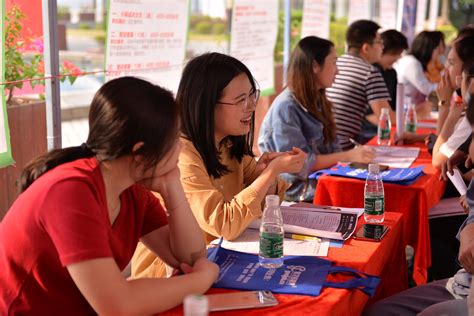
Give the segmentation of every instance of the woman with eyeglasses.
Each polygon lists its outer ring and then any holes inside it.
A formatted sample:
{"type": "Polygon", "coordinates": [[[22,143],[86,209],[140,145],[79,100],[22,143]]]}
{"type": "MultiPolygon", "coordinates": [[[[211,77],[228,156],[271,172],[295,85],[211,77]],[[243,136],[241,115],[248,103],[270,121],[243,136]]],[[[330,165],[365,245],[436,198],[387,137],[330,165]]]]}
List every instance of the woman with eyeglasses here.
{"type": "MultiPolygon", "coordinates": [[[[181,115],[181,140],[183,147],[179,159],[179,166],[181,173],[181,181],[192,210],[201,228],[205,232],[208,241],[220,237],[231,240],[239,236],[253,220],[260,217],[265,196],[269,194],[278,194],[282,198],[287,185],[277,177],[281,173],[296,173],[300,171],[307,155],[298,148],[289,148],[287,152],[278,152],[264,153],[257,162],[252,151],[255,113],[259,92],[255,81],[248,68],[241,62],[233,57],[217,53],[209,53],[197,57],[188,62],[184,70],[177,94],[177,100],[181,115]]],[[[137,250],[132,265],[133,274],[143,276],[151,276],[159,274],[155,256],[141,246],[137,250]]]]}
{"type": "Polygon", "coordinates": [[[312,202],[316,184],[315,180],[308,179],[308,175],[315,171],[333,166],[340,161],[359,162],[368,163],[375,157],[371,149],[362,145],[347,151],[341,151],[336,134],[336,129],[331,102],[326,97],[325,89],[331,86],[337,72],[336,62],[337,58],[333,43],[327,40],[312,36],[301,39],[293,52],[290,60],[288,74],[288,87],[275,99],[263,121],[259,136],[259,147],[261,151],[286,151],[296,146],[304,150],[307,154],[305,165],[300,173],[287,173],[282,176],[291,184],[286,193],[286,199],[294,201],[303,201],[312,202]]]}

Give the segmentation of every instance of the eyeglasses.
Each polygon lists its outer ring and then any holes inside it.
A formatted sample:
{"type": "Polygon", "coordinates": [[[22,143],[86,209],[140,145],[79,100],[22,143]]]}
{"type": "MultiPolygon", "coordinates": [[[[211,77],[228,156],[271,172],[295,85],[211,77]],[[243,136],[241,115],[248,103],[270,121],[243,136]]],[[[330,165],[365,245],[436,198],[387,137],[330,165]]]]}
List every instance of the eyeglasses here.
{"type": "Polygon", "coordinates": [[[251,107],[256,106],[260,95],[260,90],[256,89],[243,99],[240,100],[234,103],[224,102],[216,102],[219,104],[241,106],[243,110],[249,110],[251,107]]]}
{"type": "Polygon", "coordinates": [[[384,45],[384,41],[381,39],[377,39],[372,41],[372,45],[375,44],[377,44],[384,45]]]}

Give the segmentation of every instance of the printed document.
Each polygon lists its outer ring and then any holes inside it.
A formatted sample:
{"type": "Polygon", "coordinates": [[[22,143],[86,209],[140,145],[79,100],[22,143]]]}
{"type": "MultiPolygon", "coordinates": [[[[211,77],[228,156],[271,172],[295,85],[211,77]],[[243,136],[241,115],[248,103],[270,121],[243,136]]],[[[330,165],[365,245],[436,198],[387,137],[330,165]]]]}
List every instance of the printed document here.
{"type": "Polygon", "coordinates": [[[418,157],[420,149],[419,148],[407,147],[385,146],[369,146],[374,150],[375,154],[375,159],[371,162],[376,163],[383,165],[387,165],[392,168],[409,168],[414,161],[418,157]]]}

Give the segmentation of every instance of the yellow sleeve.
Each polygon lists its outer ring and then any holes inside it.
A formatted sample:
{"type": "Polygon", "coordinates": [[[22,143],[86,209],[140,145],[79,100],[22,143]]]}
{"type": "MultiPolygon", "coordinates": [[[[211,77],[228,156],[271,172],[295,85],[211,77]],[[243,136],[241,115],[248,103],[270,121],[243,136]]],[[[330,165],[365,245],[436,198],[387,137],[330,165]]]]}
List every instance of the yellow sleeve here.
{"type": "MultiPolygon", "coordinates": [[[[261,201],[257,200],[257,192],[250,187],[247,187],[234,196],[230,201],[226,201],[223,195],[213,184],[202,159],[196,150],[190,146],[185,146],[180,154],[179,165],[181,176],[181,181],[192,210],[200,226],[206,233],[216,237],[223,237],[228,240],[235,239],[246,229],[250,222],[262,215],[261,205],[261,201]]],[[[244,184],[232,184],[242,186],[244,184]]],[[[223,191],[229,188],[222,188],[223,191]]]]}
{"type": "MultiPolygon", "coordinates": [[[[244,171],[244,175],[245,187],[249,186],[260,174],[262,172],[257,172],[256,169],[257,162],[255,158],[250,156],[243,156],[244,171]]],[[[277,180],[277,195],[279,195],[281,201],[285,200],[284,199],[285,192],[288,187],[288,183],[284,180],[278,176],[277,180]]]]}

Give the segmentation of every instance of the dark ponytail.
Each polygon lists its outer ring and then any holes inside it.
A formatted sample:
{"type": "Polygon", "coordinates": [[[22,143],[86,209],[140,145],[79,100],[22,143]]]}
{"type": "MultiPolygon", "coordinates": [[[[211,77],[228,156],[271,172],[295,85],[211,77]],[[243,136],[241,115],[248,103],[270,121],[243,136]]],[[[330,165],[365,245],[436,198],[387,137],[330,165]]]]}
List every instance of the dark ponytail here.
{"type": "Polygon", "coordinates": [[[146,169],[154,167],[175,144],[179,132],[178,115],[178,110],[171,92],[142,79],[131,77],[122,77],[107,82],[99,89],[92,100],[89,115],[89,133],[87,142],[80,146],[54,150],[37,158],[26,166],[21,175],[20,182],[21,192],[25,191],[33,182],[43,174],[59,165],[79,159],[96,156],[99,161],[110,161],[126,155],[140,155],[146,169]],[[143,141],[143,146],[133,152],[133,145],[143,141]]]}
{"type": "Polygon", "coordinates": [[[59,165],[79,159],[91,157],[96,154],[84,143],[80,146],[72,147],[61,149],[56,149],[49,152],[38,157],[29,163],[23,170],[20,176],[19,186],[21,192],[25,191],[33,182],[43,174],[59,165]]]}

